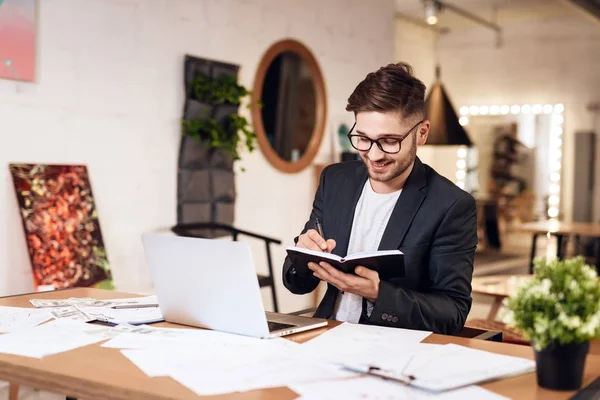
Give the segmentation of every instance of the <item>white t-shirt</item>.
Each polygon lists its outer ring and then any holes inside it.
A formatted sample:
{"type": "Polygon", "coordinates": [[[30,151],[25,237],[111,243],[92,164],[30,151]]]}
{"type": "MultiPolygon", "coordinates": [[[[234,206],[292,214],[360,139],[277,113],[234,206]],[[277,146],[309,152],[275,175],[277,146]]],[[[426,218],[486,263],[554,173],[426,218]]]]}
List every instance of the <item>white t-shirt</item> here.
{"type": "MultiPolygon", "coordinates": [[[[347,255],[358,252],[377,251],[385,229],[402,190],[386,194],[379,194],[373,191],[368,178],[355,209],[354,219],[350,236],[347,255]]],[[[362,297],[351,293],[344,292],[339,294],[337,297],[333,315],[336,320],[357,323],[362,312],[362,297]]],[[[373,306],[372,302],[367,302],[367,315],[371,314],[373,306]]]]}

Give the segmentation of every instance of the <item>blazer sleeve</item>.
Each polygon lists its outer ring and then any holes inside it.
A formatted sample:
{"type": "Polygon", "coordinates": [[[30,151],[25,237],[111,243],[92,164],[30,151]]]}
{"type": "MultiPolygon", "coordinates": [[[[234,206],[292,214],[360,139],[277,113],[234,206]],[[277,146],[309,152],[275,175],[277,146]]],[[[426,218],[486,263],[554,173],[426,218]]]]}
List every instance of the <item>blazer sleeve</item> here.
{"type": "MultiPolygon", "coordinates": [[[[282,277],[284,285],[291,292],[295,294],[304,294],[312,292],[319,284],[320,280],[314,276],[307,265],[295,265],[291,263],[289,256],[287,256],[284,261],[282,277]]],[[[317,217],[323,222],[323,212],[325,177],[327,171],[329,167],[325,167],[321,174],[318,188],[316,192],[310,216],[303,229],[301,235],[310,229],[314,229],[317,217]]],[[[298,236],[293,239],[295,244],[298,240],[298,236]]]]}
{"type": "Polygon", "coordinates": [[[475,200],[470,196],[462,196],[453,203],[434,235],[428,260],[430,286],[423,292],[406,289],[385,281],[380,282],[379,294],[370,316],[363,315],[367,323],[379,325],[431,331],[443,334],[454,334],[460,331],[463,327],[471,307],[471,284],[474,255],[478,240],[477,235],[477,221],[475,200]]]}

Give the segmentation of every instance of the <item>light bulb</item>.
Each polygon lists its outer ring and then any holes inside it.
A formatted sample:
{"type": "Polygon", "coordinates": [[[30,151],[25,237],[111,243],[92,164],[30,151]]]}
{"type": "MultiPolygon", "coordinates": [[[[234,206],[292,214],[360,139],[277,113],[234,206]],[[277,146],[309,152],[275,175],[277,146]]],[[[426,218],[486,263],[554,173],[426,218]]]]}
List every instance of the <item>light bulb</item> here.
{"type": "Polygon", "coordinates": [[[520,106],[518,105],[514,105],[512,106],[511,107],[511,113],[517,115],[515,114],[519,114],[520,110],[520,106]]]}
{"type": "Polygon", "coordinates": [[[456,167],[459,169],[465,169],[466,167],[466,161],[463,159],[459,159],[456,163],[456,167]]]}
{"type": "Polygon", "coordinates": [[[556,195],[551,195],[550,197],[549,195],[548,201],[549,205],[557,206],[559,203],[559,197],[556,195]]]}
{"type": "Polygon", "coordinates": [[[464,180],[466,176],[466,171],[464,170],[459,170],[456,172],[456,176],[457,180],[464,180]]]}
{"type": "Polygon", "coordinates": [[[554,112],[557,113],[562,113],[564,110],[564,105],[559,103],[554,106],[554,112]]]}
{"type": "Polygon", "coordinates": [[[461,159],[464,159],[467,155],[467,149],[463,147],[462,147],[457,150],[457,157],[461,159]]]}
{"type": "Polygon", "coordinates": [[[479,113],[479,107],[475,106],[470,106],[469,111],[471,115],[478,115],[479,113]]]}
{"type": "Polygon", "coordinates": [[[500,113],[503,115],[507,115],[510,111],[510,107],[507,105],[502,105],[500,109],[500,113]]]}
{"type": "Polygon", "coordinates": [[[484,105],[479,108],[479,111],[481,115],[487,115],[489,112],[489,107],[484,105]]]}
{"type": "Polygon", "coordinates": [[[538,104],[537,104],[532,107],[532,110],[534,114],[538,114],[541,113],[543,108],[542,105],[538,104]]]}
{"type": "Polygon", "coordinates": [[[500,107],[496,105],[494,105],[490,107],[490,114],[495,115],[497,115],[500,111],[500,107]]]}
{"type": "Polygon", "coordinates": [[[465,126],[468,125],[469,121],[469,118],[466,116],[461,116],[459,119],[459,123],[461,126],[465,126]]]}
{"type": "Polygon", "coordinates": [[[558,216],[558,209],[554,207],[552,207],[548,209],[548,216],[552,218],[554,218],[558,216]]]}
{"type": "Polygon", "coordinates": [[[463,107],[460,107],[459,113],[464,116],[469,114],[469,107],[465,106],[461,106],[463,107]]]}
{"type": "Polygon", "coordinates": [[[526,104],[521,107],[521,112],[525,114],[529,114],[527,113],[531,112],[532,107],[530,105],[526,104]]]}
{"type": "Polygon", "coordinates": [[[552,113],[553,108],[551,104],[547,104],[543,106],[543,111],[545,114],[549,114],[552,113]]]}
{"type": "Polygon", "coordinates": [[[465,182],[463,181],[460,181],[456,182],[456,185],[460,188],[464,190],[465,188],[465,182]]]}

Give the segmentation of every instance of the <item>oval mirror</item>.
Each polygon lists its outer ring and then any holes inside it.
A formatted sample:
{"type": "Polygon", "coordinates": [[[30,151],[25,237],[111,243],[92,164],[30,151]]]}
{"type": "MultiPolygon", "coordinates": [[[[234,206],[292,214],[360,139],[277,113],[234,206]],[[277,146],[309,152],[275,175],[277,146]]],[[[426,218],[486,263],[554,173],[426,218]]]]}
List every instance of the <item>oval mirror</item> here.
{"type": "Polygon", "coordinates": [[[295,40],[287,39],[274,44],[266,51],[257,69],[253,91],[252,116],[259,146],[267,159],[274,167],[283,172],[292,173],[301,171],[311,163],[317,152],[323,137],[326,114],[325,88],[322,74],[314,56],[306,46],[295,40]]]}

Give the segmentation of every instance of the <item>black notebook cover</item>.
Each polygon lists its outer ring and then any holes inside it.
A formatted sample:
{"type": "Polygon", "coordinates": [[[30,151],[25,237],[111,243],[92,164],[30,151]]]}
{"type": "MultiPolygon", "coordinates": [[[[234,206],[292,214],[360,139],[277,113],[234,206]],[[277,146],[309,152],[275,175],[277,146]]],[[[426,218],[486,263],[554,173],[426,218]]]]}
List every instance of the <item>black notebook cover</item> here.
{"type": "Polygon", "coordinates": [[[404,266],[404,255],[398,251],[386,251],[367,253],[363,255],[349,255],[350,259],[345,259],[330,253],[318,252],[302,248],[294,247],[288,247],[286,250],[291,262],[297,269],[304,267],[310,262],[318,263],[323,261],[327,262],[340,271],[350,274],[355,274],[354,271],[357,266],[363,266],[378,272],[380,279],[385,280],[392,278],[404,277],[405,273],[404,266]]]}

